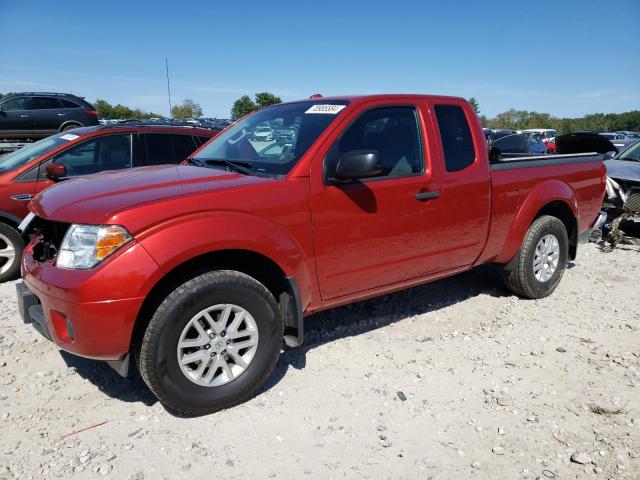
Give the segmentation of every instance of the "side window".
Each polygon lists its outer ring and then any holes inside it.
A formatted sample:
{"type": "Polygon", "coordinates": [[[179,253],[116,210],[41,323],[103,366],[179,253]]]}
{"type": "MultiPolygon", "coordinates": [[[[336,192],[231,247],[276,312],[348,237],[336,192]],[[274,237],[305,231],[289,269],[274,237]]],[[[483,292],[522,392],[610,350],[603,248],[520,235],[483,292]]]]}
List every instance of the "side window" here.
{"type": "Polygon", "coordinates": [[[62,99],[59,99],[62,104],[64,108],[81,108],[81,106],[72,101],[66,99],[60,98],[62,99]]]}
{"type": "Polygon", "coordinates": [[[190,135],[174,135],[174,154],[175,162],[180,162],[186,159],[196,149],[196,145],[192,136],[190,135]]]}
{"type": "Polygon", "coordinates": [[[462,108],[456,105],[435,105],[434,109],[440,132],[446,168],[447,172],[453,172],[462,170],[473,164],[476,155],[470,130],[466,116],[462,108]]]}
{"type": "Polygon", "coordinates": [[[18,110],[27,110],[27,97],[16,97],[11,99],[10,99],[1,104],[3,110],[7,111],[18,110]]]}
{"type": "Polygon", "coordinates": [[[145,137],[147,153],[147,161],[146,165],[152,165],[171,164],[175,163],[173,155],[173,134],[151,133],[146,133],[145,137]]]}
{"type": "Polygon", "coordinates": [[[348,152],[355,150],[374,150],[379,152],[383,168],[382,172],[375,178],[380,177],[397,178],[419,173],[423,170],[423,157],[417,115],[414,107],[403,106],[401,107],[384,107],[372,109],[365,112],[354,122],[347,129],[331,148],[325,160],[325,169],[327,176],[331,176],[336,167],[341,156],[348,152]]]}
{"type": "MultiPolygon", "coordinates": [[[[523,153],[527,151],[527,136],[523,134],[516,134],[512,135],[509,135],[501,138],[492,143],[492,147],[497,148],[503,152],[508,153],[523,153]]],[[[534,136],[531,136],[533,141],[534,136]]]]}
{"type": "Polygon", "coordinates": [[[210,139],[210,137],[202,136],[196,137],[199,138],[201,145],[203,145],[209,141],[210,139]]]}
{"type": "Polygon", "coordinates": [[[131,135],[126,134],[122,135],[110,135],[87,141],[69,149],[56,157],[54,161],[60,163],[64,163],[67,167],[70,176],[87,175],[107,170],[114,170],[127,168],[131,168],[131,135]]]}
{"type": "Polygon", "coordinates": [[[29,103],[29,109],[33,110],[48,109],[57,109],[61,108],[61,104],[59,102],[57,98],[51,97],[31,97],[29,103]]]}

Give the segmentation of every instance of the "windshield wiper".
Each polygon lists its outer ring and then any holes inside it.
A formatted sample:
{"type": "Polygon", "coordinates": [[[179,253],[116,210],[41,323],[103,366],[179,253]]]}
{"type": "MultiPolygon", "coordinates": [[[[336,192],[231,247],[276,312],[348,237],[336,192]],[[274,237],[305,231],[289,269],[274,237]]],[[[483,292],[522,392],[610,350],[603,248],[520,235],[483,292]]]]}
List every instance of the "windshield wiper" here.
{"type": "Polygon", "coordinates": [[[189,158],[187,161],[187,162],[200,167],[205,167],[206,169],[207,165],[206,162],[204,162],[198,159],[194,158],[189,158]]]}
{"type": "Polygon", "coordinates": [[[233,161],[225,159],[211,158],[193,158],[198,162],[208,165],[213,164],[218,164],[225,165],[229,170],[238,172],[246,175],[250,175],[268,178],[272,178],[272,175],[262,172],[257,171],[252,169],[252,164],[250,161],[242,160],[233,161]]]}

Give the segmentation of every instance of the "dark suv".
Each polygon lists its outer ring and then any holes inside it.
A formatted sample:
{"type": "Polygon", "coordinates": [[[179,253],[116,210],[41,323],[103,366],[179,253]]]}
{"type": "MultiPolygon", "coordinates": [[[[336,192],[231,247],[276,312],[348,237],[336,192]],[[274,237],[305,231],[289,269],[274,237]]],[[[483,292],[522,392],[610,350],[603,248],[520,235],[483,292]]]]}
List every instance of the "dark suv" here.
{"type": "Polygon", "coordinates": [[[46,93],[29,92],[12,94],[0,100],[0,139],[36,139],[43,138],[61,131],[77,127],[98,125],[98,115],[94,107],[82,98],[74,95],[61,93],[46,93]]]}

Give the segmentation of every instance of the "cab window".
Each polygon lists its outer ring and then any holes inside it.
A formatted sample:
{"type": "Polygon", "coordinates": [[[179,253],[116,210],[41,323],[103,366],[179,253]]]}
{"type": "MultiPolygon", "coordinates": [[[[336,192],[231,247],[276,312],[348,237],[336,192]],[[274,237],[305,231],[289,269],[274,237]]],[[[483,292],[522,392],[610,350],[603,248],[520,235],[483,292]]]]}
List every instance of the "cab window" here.
{"type": "Polygon", "coordinates": [[[467,119],[462,107],[455,105],[435,105],[434,109],[440,133],[446,169],[449,172],[454,172],[462,170],[474,163],[476,157],[471,133],[467,119]]]}
{"type": "Polygon", "coordinates": [[[131,168],[132,164],[131,134],[121,134],[101,137],[86,141],[64,152],[56,157],[54,161],[66,165],[69,176],[87,175],[107,170],[115,170],[127,168],[131,168]]]}
{"type": "Polygon", "coordinates": [[[356,150],[369,150],[378,152],[383,168],[380,174],[373,178],[385,177],[392,178],[403,177],[418,174],[423,171],[423,158],[417,114],[415,108],[410,106],[379,107],[366,111],[354,122],[347,129],[331,148],[325,160],[325,170],[328,178],[332,177],[339,160],[345,153],[356,150]]]}

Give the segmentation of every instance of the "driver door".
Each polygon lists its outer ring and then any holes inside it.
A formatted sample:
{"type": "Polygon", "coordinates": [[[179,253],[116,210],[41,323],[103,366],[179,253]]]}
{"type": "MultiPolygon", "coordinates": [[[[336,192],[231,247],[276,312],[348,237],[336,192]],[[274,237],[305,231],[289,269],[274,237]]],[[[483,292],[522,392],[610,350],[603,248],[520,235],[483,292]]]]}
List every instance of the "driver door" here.
{"type": "Polygon", "coordinates": [[[423,122],[417,105],[403,104],[366,109],[350,124],[335,142],[322,161],[325,177],[312,196],[312,209],[314,240],[318,278],[322,299],[326,300],[381,287],[421,276],[438,269],[435,254],[443,248],[440,235],[441,215],[440,185],[429,164],[424,146],[423,122]],[[380,155],[384,170],[376,177],[353,181],[343,185],[327,182],[341,155],[353,150],[376,150],[380,155]]]}

